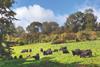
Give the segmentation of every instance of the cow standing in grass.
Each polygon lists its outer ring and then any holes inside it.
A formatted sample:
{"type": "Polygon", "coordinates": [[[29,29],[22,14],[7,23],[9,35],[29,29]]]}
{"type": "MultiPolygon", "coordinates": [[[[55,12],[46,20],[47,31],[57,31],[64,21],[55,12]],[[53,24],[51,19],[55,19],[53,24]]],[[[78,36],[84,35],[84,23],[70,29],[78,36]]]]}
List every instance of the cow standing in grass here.
{"type": "Polygon", "coordinates": [[[72,50],[73,57],[75,55],[77,55],[81,57],[79,58],[84,57],[92,57],[92,51],[89,49],[85,50],[75,49],[74,51],[72,50]]]}
{"type": "Polygon", "coordinates": [[[73,57],[75,55],[80,55],[81,54],[81,50],[79,49],[74,49],[76,50],[72,50],[73,57]]]}
{"type": "Polygon", "coordinates": [[[80,55],[80,58],[85,57],[92,57],[92,52],[89,48],[88,50],[84,50],[80,55]]]}
{"type": "Polygon", "coordinates": [[[34,60],[40,60],[40,57],[38,53],[34,56],[32,57],[36,59],[34,60]]]}
{"type": "Polygon", "coordinates": [[[61,47],[59,50],[63,52],[63,54],[69,53],[69,50],[68,52],[67,47],[61,47]]]}
{"type": "Polygon", "coordinates": [[[43,51],[43,55],[50,55],[54,52],[50,49],[49,49],[45,51],[43,51]]]}

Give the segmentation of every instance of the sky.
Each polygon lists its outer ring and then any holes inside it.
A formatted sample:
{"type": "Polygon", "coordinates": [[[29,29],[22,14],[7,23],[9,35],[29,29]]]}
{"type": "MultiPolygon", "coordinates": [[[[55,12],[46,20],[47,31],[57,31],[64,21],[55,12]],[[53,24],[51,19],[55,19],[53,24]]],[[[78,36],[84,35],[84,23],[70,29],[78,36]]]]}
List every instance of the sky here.
{"type": "Polygon", "coordinates": [[[100,0],[15,0],[15,4],[14,2],[12,9],[16,12],[17,15],[15,17],[19,19],[18,21],[14,21],[15,26],[23,26],[25,29],[31,22],[36,21],[38,21],[42,23],[46,21],[53,21],[57,22],[61,27],[62,24],[63,26],[66,21],[66,18],[71,14],[78,11],[84,11],[85,9],[92,8],[94,10],[94,14],[98,17],[97,21],[100,21],[100,13],[99,15],[100,11],[100,8],[99,3],[100,5],[100,0]]]}

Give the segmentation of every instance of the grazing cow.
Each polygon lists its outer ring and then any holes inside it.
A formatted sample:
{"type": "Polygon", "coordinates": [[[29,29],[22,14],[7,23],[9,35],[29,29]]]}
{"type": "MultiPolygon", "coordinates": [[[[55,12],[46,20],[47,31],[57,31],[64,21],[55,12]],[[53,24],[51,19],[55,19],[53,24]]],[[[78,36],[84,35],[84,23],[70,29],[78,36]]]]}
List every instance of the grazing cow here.
{"type": "Polygon", "coordinates": [[[75,55],[80,55],[81,54],[81,50],[79,49],[74,49],[76,50],[72,50],[73,57],[75,55]]]}
{"type": "Polygon", "coordinates": [[[32,49],[30,49],[29,52],[32,52],[32,49]]]}
{"type": "Polygon", "coordinates": [[[54,52],[50,49],[49,49],[45,51],[43,51],[43,55],[49,55],[53,53],[54,52]]]}
{"type": "Polygon", "coordinates": [[[53,53],[51,49],[48,49],[47,52],[48,54],[52,54],[53,53]]]}
{"type": "Polygon", "coordinates": [[[32,57],[36,59],[34,60],[40,60],[40,58],[39,54],[37,54],[34,56],[32,57]]]}
{"type": "Polygon", "coordinates": [[[46,51],[43,51],[43,55],[48,55],[46,51]]]}
{"type": "Polygon", "coordinates": [[[40,48],[40,51],[43,52],[43,48],[40,48]]]}
{"type": "Polygon", "coordinates": [[[26,49],[26,52],[28,52],[28,49],[26,49]]]}
{"type": "Polygon", "coordinates": [[[19,59],[22,59],[24,57],[21,55],[20,54],[19,59]]]}
{"type": "Polygon", "coordinates": [[[25,49],[24,48],[21,52],[21,53],[25,53],[25,49]]]}
{"type": "Polygon", "coordinates": [[[64,49],[62,50],[63,54],[68,53],[70,52],[66,49],[64,49]]]}
{"type": "Polygon", "coordinates": [[[29,52],[32,52],[32,49],[31,49],[28,51],[28,49],[24,49],[20,52],[22,53],[29,52]]]}
{"type": "Polygon", "coordinates": [[[75,49],[74,51],[72,50],[73,57],[75,55],[79,55],[81,57],[88,57],[86,56],[91,57],[92,55],[92,51],[89,49],[85,50],[75,49]]]}
{"type": "Polygon", "coordinates": [[[67,47],[66,47],[62,47],[58,50],[62,51],[60,50],[67,49],[67,47]]]}
{"type": "Polygon", "coordinates": [[[59,50],[63,52],[65,55],[65,53],[69,53],[69,50],[68,52],[67,47],[61,47],[59,50]]]}
{"type": "Polygon", "coordinates": [[[80,57],[80,58],[83,57],[92,57],[92,52],[89,48],[88,50],[85,50],[81,52],[80,57]]]}
{"type": "Polygon", "coordinates": [[[23,53],[28,52],[28,50],[26,49],[24,49],[20,52],[23,53]]]}
{"type": "Polygon", "coordinates": [[[17,59],[17,56],[14,56],[14,59],[17,59]]]}

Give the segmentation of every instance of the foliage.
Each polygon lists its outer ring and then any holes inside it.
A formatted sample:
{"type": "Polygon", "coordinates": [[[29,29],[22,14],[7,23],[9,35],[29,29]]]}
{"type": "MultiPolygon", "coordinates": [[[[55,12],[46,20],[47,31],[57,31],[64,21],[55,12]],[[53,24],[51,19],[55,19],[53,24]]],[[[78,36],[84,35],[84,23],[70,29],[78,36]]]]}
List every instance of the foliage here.
{"type": "Polygon", "coordinates": [[[95,23],[97,19],[97,17],[93,14],[93,10],[91,9],[86,9],[84,13],[82,12],[77,12],[70,15],[69,16],[67,19],[66,23],[65,24],[66,30],[67,28],[69,32],[77,32],[85,30],[87,30],[91,31],[95,29],[95,23]]]}
{"type": "Polygon", "coordinates": [[[42,24],[39,22],[33,22],[25,29],[30,33],[36,33],[40,31],[40,28],[42,31],[42,24]]]}
{"type": "Polygon", "coordinates": [[[81,31],[83,32],[78,32],[77,35],[77,39],[80,41],[93,40],[95,40],[97,38],[96,33],[97,32],[91,31],[81,31]]]}
{"type": "Polygon", "coordinates": [[[15,20],[17,19],[13,17],[17,14],[11,10],[11,7],[14,2],[14,0],[0,0],[0,48],[2,53],[5,53],[1,55],[3,56],[1,57],[10,58],[11,56],[10,51],[11,53],[10,48],[7,43],[5,43],[7,47],[5,48],[2,44],[2,42],[5,42],[4,37],[6,34],[10,34],[10,35],[15,32],[15,28],[13,23],[11,22],[14,20],[15,20]]]}

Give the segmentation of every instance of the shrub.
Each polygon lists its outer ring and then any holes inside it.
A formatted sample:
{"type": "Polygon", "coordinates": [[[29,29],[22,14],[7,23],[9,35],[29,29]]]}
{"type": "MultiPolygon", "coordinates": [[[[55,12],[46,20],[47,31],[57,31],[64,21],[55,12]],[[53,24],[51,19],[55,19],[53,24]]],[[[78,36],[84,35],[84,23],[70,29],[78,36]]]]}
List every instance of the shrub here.
{"type": "Polygon", "coordinates": [[[75,40],[76,38],[76,34],[74,33],[69,33],[66,35],[66,39],[69,40],[75,40]]]}
{"type": "Polygon", "coordinates": [[[76,39],[80,41],[91,40],[95,40],[96,38],[96,32],[92,31],[86,32],[88,31],[81,31],[83,32],[78,32],[77,34],[77,38],[76,39]]]}

